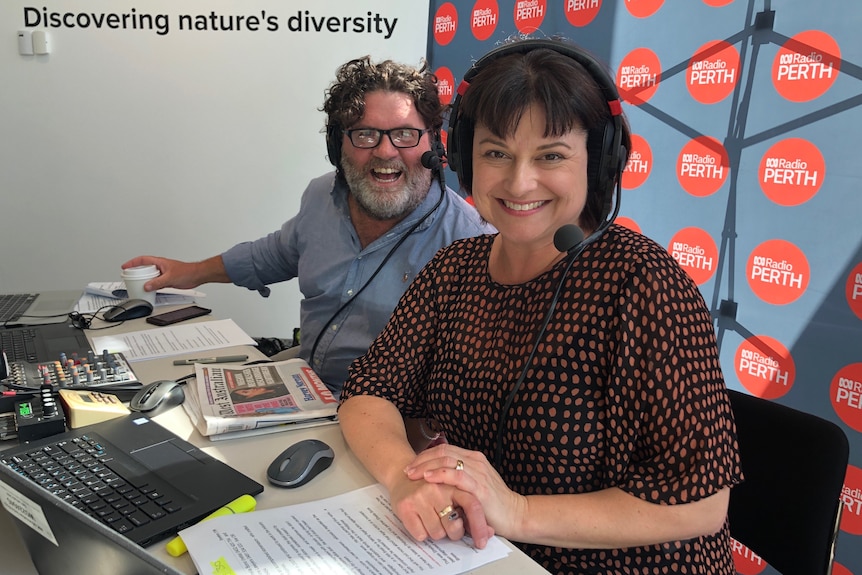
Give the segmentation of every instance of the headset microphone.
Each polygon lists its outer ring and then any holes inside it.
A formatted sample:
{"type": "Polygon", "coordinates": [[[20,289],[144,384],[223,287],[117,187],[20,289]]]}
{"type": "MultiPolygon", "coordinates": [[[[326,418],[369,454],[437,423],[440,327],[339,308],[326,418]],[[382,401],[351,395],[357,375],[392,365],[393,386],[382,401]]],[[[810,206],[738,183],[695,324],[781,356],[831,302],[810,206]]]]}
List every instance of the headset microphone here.
{"type": "Polygon", "coordinates": [[[427,169],[433,170],[438,168],[442,163],[441,159],[437,152],[429,150],[423,153],[420,160],[422,165],[427,169]]]}
{"type": "Polygon", "coordinates": [[[574,248],[584,240],[584,233],[579,227],[573,224],[566,224],[558,229],[555,233],[554,238],[554,245],[558,251],[563,252],[571,253],[574,248]]]}
{"type": "Polygon", "coordinates": [[[420,159],[421,164],[427,169],[431,170],[437,175],[440,185],[441,193],[445,193],[446,188],[443,161],[445,154],[445,148],[439,140],[435,140],[432,144],[431,150],[424,152],[420,159]]]}

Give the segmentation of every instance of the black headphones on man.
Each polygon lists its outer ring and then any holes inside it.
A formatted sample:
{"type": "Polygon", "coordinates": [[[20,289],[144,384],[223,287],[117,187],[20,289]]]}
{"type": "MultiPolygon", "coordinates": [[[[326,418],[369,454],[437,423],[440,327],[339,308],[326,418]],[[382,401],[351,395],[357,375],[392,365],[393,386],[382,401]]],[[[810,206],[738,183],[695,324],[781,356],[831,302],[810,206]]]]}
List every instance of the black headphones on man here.
{"type": "Polygon", "coordinates": [[[619,93],[613,81],[598,60],[582,49],[558,40],[548,39],[525,39],[502,45],[489,52],[472,65],[458,86],[457,93],[450,112],[448,128],[448,163],[462,183],[472,181],[472,144],[474,125],[460,117],[459,107],[463,96],[475,76],[489,63],[502,57],[518,53],[524,54],[537,49],[549,49],[569,57],[583,66],[600,88],[609,106],[611,117],[602,130],[589,133],[587,142],[588,160],[588,189],[590,193],[598,192],[603,200],[603,207],[600,222],[608,217],[611,211],[615,186],[621,177],[628,151],[622,144],[623,130],[621,116],[622,112],[619,93]]]}

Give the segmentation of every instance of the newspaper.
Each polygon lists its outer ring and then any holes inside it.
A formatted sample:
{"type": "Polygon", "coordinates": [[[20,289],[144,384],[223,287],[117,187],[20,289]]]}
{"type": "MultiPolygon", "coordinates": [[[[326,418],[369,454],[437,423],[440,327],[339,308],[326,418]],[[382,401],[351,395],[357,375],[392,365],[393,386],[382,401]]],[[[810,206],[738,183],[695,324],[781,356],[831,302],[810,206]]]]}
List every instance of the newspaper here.
{"type": "Polygon", "coordinates": [[[202,435],[214,438],[220,435],[235,437],[271,429],[290,429],[335,422],[337,401],[319,377],[303,359],[294,358],[285,361],[242,366],[235,364],[195,364],[195,381],[187,383],[186,399],[182,405],[195,426],[202,435]]]}

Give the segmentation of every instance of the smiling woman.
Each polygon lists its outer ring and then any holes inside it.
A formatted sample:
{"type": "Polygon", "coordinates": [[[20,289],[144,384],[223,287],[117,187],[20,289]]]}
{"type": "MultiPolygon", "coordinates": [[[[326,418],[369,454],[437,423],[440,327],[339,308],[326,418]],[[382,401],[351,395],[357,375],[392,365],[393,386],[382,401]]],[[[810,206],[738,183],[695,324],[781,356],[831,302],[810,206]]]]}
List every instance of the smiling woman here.
{"type": "Polygon", "coordinates": [[[695,284],[667,251],[644,236],[613,223],[612,197],[626,159],[630,136],[613,84],[600,66],[575,46],[551,40],[522,40],[497,49],[474,64],[450,116],[450,161],[480,214],[500,233],[461,240],[439,251],[410,285],[386,327],[364,356],[352,363],[338,415],[344,436],[361,461],[389,491],[393,508],[416,539],[460,538],[467,532],[481,549],[493,533],[508,538],[553,573],[653,575],[684,572],[703,575],[735,575],[726,520],[730,487],[742,480],[734,426],[717,352],[711,316],[695,284]],[[448,442],[415,454],[409,445],[402,420],[407,417],[434,420],[448,442]],[[588,237],[573,232],[558,248],[554,238],[578,225],[588,237]]]}

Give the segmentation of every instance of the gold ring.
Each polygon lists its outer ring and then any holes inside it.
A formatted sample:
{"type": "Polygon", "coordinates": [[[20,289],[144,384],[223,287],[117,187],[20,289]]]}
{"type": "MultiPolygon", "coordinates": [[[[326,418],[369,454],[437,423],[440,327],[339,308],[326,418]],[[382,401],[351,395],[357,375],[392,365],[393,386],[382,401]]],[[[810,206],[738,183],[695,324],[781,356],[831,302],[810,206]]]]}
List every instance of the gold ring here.
{"type": "Polygon", "coordinates": [[[462,460],[458,459],[454,468],[457,471],[463,471],[464,467],[464,463],[462,460]]]}
{"type": "Polygon", "coordinates": [[[438,512],[438,514],[441,519],[450,516],[454,513],[456,513],[454,510],[452,505],[449,505],[445,507],[445,508],[438,512]]]}

